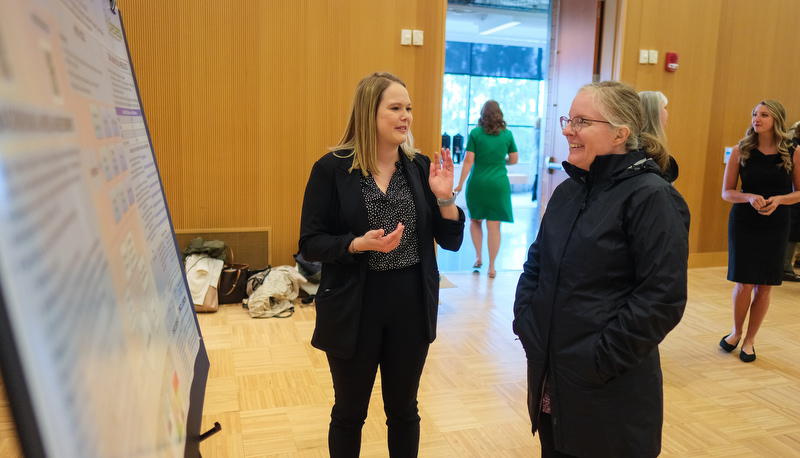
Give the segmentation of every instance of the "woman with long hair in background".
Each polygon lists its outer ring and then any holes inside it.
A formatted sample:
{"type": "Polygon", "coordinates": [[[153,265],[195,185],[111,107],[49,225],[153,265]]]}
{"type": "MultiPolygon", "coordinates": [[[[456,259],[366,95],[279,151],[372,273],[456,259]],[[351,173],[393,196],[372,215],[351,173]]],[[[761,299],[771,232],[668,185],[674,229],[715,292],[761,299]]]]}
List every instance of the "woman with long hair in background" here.
{"type": "Polygon", "coordinates": [[[483,105],[477,127],[470,132],[466,148],[466,153],[459,182],[455,189],[456,193],[460,192],[467,177],[466,202],[471,221],[470,232],[476,254],[476,260],[473,267],[479,269],[482,265],[483,220],[486,220],[489,259],[488,276],[493,279],[496,275],[495,262],[501,242],[500,222],[513,222],[513,214],[511,200],[511,190],[506,166],[516,164],[518,160],[517,148],[512,133],[508,129],[498,102],[490,100],[483,105]]]}
{"type": "Polygon", "coordinates": [[[778,101],[764,100],[753,109],[749,126],[745,135],[733,149],[726,165],[722,193],[723,200],[733,203],[729,216],[728,231],[729,258],[727,279],[735,283],[732,296],[733,308],[733,329],[718,342],[723,351],[732,352],[741,343],[739,358],[744,362],[755,361],[754,341],[769,308],[771,287],[782,283],[784,256],[790,228],[790,205],[800,201],[800,153],[793,145],[786,131],[785,109],[778,101]],[[749,314],[746,334],[743,326],[749,314]],[[741,188],[737,187],[741,178],[741,188]]]}
{"type": "MultiPolygon", "coordinates": [[[[660,91],[643,91],[638,94],[641,100],[644,116],[643,132],[646,132],[658,138],[663,144],[667,145],[667,139],[665,129],[667,125],[668,117],[668,112],[666,108],[668,101],[667,97],[660,91]]],[[[667,155],[665,160],[661,160],[657,163],[662,170],[662,175],[669,183],[673,183],[678,178],[679,172],[678,164],[672,155],[667,155]]]]}

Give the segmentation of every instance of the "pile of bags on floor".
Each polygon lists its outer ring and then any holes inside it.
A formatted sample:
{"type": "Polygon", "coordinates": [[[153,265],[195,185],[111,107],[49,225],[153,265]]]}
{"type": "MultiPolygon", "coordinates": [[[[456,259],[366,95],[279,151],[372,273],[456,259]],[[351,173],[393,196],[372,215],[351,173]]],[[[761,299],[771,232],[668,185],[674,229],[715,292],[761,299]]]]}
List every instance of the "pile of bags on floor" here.
{"type": "Polygon", "coordinates": [[[247,286],[248,296],[247,306],[250,316],[256,318],[281,317],[289,317],[294,311],[292,301],[298,297],[301,284],[307,281],[293,266],[279,266],[264,273],[263,278],[258,278],[259,274],[252,277],[253,281],[249,281],[247,286]]]}
{"type": "Polygon", "coordinates": [[[220,303],[218,289],[220,285],[220,279],[226,256],[227,245],[220,241],[209,241],[205,242],[200,238],[194,238],[182,252],[187,280],[196,312],[217,312],[220,303]]]}
{"type": "Polygon", "coordinates": [[[205,241],[197,237],[182,251],[187,279],[195,308],[199,312],[216,312],[220,304],[243,304],[252,318],[289,317],[294,312],[293,301],[303,293],[312,299],[303,303],[311,302],[318,286],[321,267],[319,263],[307,263],[299,254],[295,256],[297,267],[281,266],[251,272],[248,265],[226,262],[226,252],[232,252],[225,242],[217,240],[205,241]]]}

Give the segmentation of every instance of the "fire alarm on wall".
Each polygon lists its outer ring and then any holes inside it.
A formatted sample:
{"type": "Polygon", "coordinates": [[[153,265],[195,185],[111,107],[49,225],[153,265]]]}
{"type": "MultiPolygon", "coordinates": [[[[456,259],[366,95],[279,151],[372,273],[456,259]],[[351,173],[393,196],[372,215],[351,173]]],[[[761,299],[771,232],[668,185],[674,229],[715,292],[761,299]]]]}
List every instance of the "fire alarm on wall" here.
{"type": "Polygon", "coordinates": [[[667,52],[665,58],[665,70],[668,72],[675,72],[678,68],[678,53],[667,52]]]}

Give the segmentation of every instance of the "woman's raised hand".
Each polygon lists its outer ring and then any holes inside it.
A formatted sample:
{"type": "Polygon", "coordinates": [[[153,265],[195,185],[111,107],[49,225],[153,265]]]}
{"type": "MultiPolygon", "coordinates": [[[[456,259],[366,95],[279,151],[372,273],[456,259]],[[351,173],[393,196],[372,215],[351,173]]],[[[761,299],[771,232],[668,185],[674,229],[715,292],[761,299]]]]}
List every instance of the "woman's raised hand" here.
{"type": "Polygon", "coordinates": [[[454,166],[451,154],[449,149],[442,148],[440,153],[435,153],[434,161],[431,164],[429,176],[429,184],[432,191],[437,198],[444,199],[450,198],[453,194],[453,188],[454,166]]]}

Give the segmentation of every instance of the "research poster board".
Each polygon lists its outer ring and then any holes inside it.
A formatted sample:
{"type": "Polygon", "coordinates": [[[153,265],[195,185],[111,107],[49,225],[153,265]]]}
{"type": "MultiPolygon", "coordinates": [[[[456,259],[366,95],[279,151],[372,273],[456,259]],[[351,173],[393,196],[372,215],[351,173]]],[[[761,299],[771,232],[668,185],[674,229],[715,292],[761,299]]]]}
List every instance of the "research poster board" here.
{"type": "Polygon", "coordinates": [[[89,457],[181,457],[196,449],[208,361],[189,293],[132,68],[119,11],[112,11],[109,0],[4,0],[0,2],[0,362],[23,448],[28,456],[89,457]]]}

